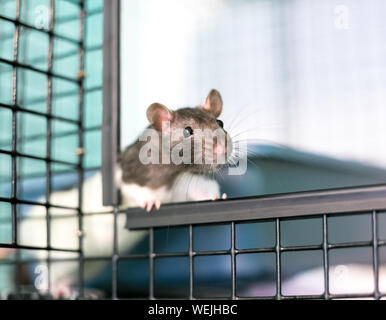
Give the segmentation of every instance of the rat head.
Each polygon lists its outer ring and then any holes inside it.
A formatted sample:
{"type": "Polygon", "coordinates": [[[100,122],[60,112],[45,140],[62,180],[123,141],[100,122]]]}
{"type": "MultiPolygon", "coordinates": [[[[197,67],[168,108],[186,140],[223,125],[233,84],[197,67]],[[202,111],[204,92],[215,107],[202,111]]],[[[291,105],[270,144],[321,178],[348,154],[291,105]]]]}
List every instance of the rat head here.
{"type": "Polygon", "coordinates": [[[172,111],[162,104],[156,103],[149,106],[147,112],[147,116],[152,127],[159,132],[162,139],[162,153],[166,152],[170,157],[170,163],[193,172],[209,172],[217,170],[226,163],[231,153],[232,147],[232,142],[227,132],[225,131],[223,122],[217,118],[221,115],[223,103],[220,93],[216,90],[212,89],[203,104],[194,108],[184,108],[172,111]]]}

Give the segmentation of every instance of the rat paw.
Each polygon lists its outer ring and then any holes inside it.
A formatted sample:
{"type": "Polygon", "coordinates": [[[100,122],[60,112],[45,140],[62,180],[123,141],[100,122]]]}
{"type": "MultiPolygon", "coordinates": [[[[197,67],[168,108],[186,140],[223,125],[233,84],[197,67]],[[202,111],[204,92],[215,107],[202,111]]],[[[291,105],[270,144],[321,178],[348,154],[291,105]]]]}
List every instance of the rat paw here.
{"type": "Polygon", "coordinates": [[[148,213],[149,212],[155,207],[157,210],[159,209],[161,205],[161,201],[160,200],[156,200],[152,199],[154,200],[147,200],[142,202],[141,207],[141,208],[145,209],[148,213]]]}
{"type": "Polygon", "coordinates": [[[70,285],[69,281],[59,281],[58,283],[54,284],[52,288],[51,289],[51,294],[55,300],[60,299],[71,299],[73,295],[73,291],[70,285]]]}
{"type": "MultiPolygon", "coordinates": [[[[213,195],[211,198],[212,202],[213,201],[220,199],[220,197],[217,195],[213,195]]],[[[227,194],[225,193],[223,193],[221,197],[222,200],[223,198],[223,200],[227,199],[227,194]]]]}

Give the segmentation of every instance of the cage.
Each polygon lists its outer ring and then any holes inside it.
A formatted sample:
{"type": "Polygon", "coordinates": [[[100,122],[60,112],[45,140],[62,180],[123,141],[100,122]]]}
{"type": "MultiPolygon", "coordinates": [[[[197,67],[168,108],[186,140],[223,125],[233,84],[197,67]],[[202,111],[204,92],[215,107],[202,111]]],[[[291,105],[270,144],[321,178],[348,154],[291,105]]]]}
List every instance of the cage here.
{"type": "MultiPolygon", "coordinates": [[[[277,146],[257,146],[252,156],[259,170],[250,172],[245,180],[223,179],[221,189],[234,196],[227,200],[167,204],[155,213],[146,214],[139,208],[122,208],[114,181],[115,165],[121,146],[121,45],[121,30],[120,1],[84,0],[2,0],[0,6],[0,297],[6,299],[50,299],[56,297],[58,291],[71,289],[70,298],[139,299],[195,299],[212,298],[235,299],[382,299],[385,295],[386,195],[385,168],[340,160],[277,146]],[[61,278],[63,269],[72,270],[72,283],[60,282],[65,288],[58,287],[55,281],[61,278]],[[98,211],[84,199],[87,193],[94,200],[109,206],[105,211],[98,211]],[[102,172],[103,194],[93,187],[93,177],[99,177],[102,172]],[[75,191],[70,198],[56,196],[71,188],[75,191]],[[99,239],[93,251],[87,238],[99,239]],[[119,245],[128,239],[134,243],[130,248],[119,245]],[[282,184],[274,184],[280,175],[282,184]],[[32,228],[40,231],[32,237],[32,228]]],[[[250,1],[279,9],[275,22],[285,20],[285,13],[294,10],[280,1],[250,1]]],[[[281,34],[286,25],[274,24],[270,30],[281,34]]],[[[286,65],[278,70],[286,77],[286,65]]]]}

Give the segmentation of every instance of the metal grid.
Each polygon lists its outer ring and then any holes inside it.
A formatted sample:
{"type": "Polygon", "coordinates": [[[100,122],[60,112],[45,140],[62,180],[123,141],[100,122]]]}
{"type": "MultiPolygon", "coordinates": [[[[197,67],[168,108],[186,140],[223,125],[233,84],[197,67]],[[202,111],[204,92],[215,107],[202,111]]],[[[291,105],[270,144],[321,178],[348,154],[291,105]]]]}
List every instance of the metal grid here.
{"type": "MultiPolygon", "coordinates": [[[[59,259],[51,258],[51,252],[65,252],[78,254],[79,269],[78,296],[83,297],[83,286],[82,221],[83,217],[82,206],[82,190],[84,175],[86,171],[84,164],[84,135],[89,132],[100,130],[100,126],[84,127],[84,97],[86,93],[102,89],[98,87],[85,88],[85,60],[85,52],[100,49],[100,46],[85,48],[85,22],[86,16],[100,13],[100,10],[87,12],[84,0],[69,2],[79,7],[79,15],[62,17],[55,21],[55,6],[62,1],[49,0],[49,22],[47,28],[30,24],[21,20],[21,5],[27,13],[29,3],[15,0],[15,17],[13,18],[0,14],[0,22],[5,21],[14,25],[13,41],[13,56],[12,60],[0,58],[0,63],[12,67],[12,104],[0,103],[0,110],[9,110],[12,114],[12,134],[11,151],[0,146],[0,154],[11,156],[11,192],[10,197],[0,197],[0,202],[11,204],[12,218],[12,241],[8,243],[0,243],[0,249],[8,248],[15,249],[15,261],[1,261],[1,265],[11,264],[17,267],[34,260],[23,259],[21,262],[20,250],[42,250],[47,251],[48,285],[50,289],[50,273],[51,263],[57,261],[71,261],[75,259],[59,259]],[[21,245],[18,240],[18,205],[40,206],[45,208],[46,239],[46,246],[21,245]],[[78,249],[58,248],[51,244],[51,222],[53,218],[50,213],[51,208],[69,209],[75,210],[78,221],[79,233],[78,249]],[[53,165],[65,165],[67,169],[61,172],[71,172],[77,174],[78,206],[52,204],[50,198],[53,191],[52,183],[53,175],[52,169],[53,165]],[[22,174],[21,163],[24,159],[38,160],[45,163],[45,201],[26,200],[18,195],[22,186],[22,179],[41,177],[40,173],[22,174]],[[29,63],[20,62],[20,34],[21,30],[31,31],[48,36],[48,51],[46,61],[47,69],[36,67],[33,63],[37,63],[45,58],[39,57],[29,63]],[[20,105],[21,97],[25,88],[20,80],[20,72],[26,70],[32,71],[47,78],[46,97],[38,98],[27,102],[31,104],[45,103],[46,111],[40,111],[20,105]],[[53,156],[53,139],[77,135],[76,162],[61,159],[53,156]],[[26,137],[18,137],[22,124],[19,120],[19,115],[31,115],[38,116],[46,121],[45,134],[30,135],[26,137]],[[78,96],[78,112],[76,119],[55,114],[53,110],[53,99],[60,97],[75,97],[78,96]],[[54,62],[74,56],[78,59],[78,72],[73,78],[54,71],[54,62]],[[79,38],[75,39],[57,32],[55,30],[57,24],[73,21],[79,21],[79,38]],[[36,141],[42,143],[45,139],[45,154],[37,155],[21,152],[18,147],[24,143],[36,141]],[[76,50],[54,57],[54,42],[58,40],[62,40],[76,47],[76,50]],[[75,85],[77,89],[57,94],[53,92],[53,83],[55,79],[64,80],[75,85]],[[53,127],[56,120],[75,126],[77,131],[54,132],[53,127]]],[[[16,295],[20,293],[20,274],[16,272],[16,295]]]]}
{"type": "MultiPolygon", "coordinates": [[[[234,299],[238,300],[247,299],[341,299],[363,298],[380,299],[386,296],[386,294],[381,292],[379,287],[380,273],[380,249],[386,245],[386,241],[380,239],[378,234],[379,230],[378,215],[382,214],[381,210],[350,212],[332,213],[307,215],[299,209],[297,214],[275,214],[275,211],[281,211],[280,201],[276,201],[278,207],[272,207],[272,211],[269,215],[259,208],[253,209],[253,204],[249,204],[251,211],[250,216],[254,216],[254,220],[243,218],[243,208],[241,204],[247,201],[240,199],[235,207],[240,206],[240,212],[235,211],[231,214],[222,210],[227,203],[208,204],[209,210],[205,205],[196,207],[197,214],[205,216],[212,214],[223,216],[223,221],[229,221],[230,231],[230,247],[226,250],[215,250],[201,251],[194,248],[194,229],[206,224],[199,223],[193,224],[187,224],[189,235],[189,249],[185,252],[158,253],[154,251],[155,241],[154,233],[158,230],[166,229],[163,227],[157,227],[157,220],[154,227],[149,228],[149,254],[140,254],[125,256],[118,259],[149,259],[149,299],[166,298],[163,296],[158,298],[155,294],[155,277],[154,264],[157,259],[166,258],[185,257],[189,258],[189,295],[178,298],[189,299],[199,299],[205,297],[195,294],[195,258],[204,256],[208,257],[220,255],[229,257],[231,262],[230,272],[230,295],[220,297],[224,299],[234,299]],[[331,269],[330,252],[335,249],[351,249],[354,248],[371,248],[372,258],[367,263],[372,266],[374,291],[366,293],[349,293],[339,294],[331,292],[330,287],[331,269]],[[282,289],[283,271],[282,255],[288,252],[297,253],[307,251],[321,251],[323,258],[321,267],[323,271],[323,294],[306,294],[296,295],[284,294],[282,289]],[[275,257],[275,295],[255,295],[251,296],[241,295],[237,292],[237,255],[250,253],[273,253],[275,257]],[[351,216],[364,213],[371,216],[371,240],[365,241],[350,241],[339,243],[333,242],[328,239],[328,218],[351,216]],[[290,220],[301,220],[302,216],[306,218],[320,218],[322,222],[322,240],[321,244],[285,245],[281,238],[283,230],[282,222],[290,220]],[[275,246],[242,249],[238,247],[236,241],[236,224],[243,223],[266,222],[274,222],[275,246]]],[[[134,230],[148,224],[148,218],[138,219],[136,210],[129,210],[127,217],[127,226],[133,225],[134,230]]],[[[184,212],[184,207],[175,206],[165,209],[158,216],[173,226],[173,214],[167,214],[168,211],[175,211],[184,212]]],[[[333,212],[332,200],[321,199],[316,205],[326,208],[326,212],[333,212]]],[[[257,204],[266,200],[266,197],[249,199],[257,204]]],[[[185,225],[179,221],[176,221],[176,225],[185,225]]],[[[221,224],[217,221],[211,225],[221,224]]],[[[366,205],[371,205],[371,201],[366,205]]],[[[221,220],[218,216],[216,220],[221,220]]],[[[335,208],[340,207],[336,204],[335,208]]]]}

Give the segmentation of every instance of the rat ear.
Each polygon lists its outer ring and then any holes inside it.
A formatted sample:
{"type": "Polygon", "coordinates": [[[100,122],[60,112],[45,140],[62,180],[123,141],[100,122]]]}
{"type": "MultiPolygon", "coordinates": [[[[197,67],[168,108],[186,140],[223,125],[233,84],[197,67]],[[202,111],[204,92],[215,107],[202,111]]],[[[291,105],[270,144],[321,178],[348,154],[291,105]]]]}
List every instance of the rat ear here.
{"type": "Polygon", "coordinates": [[[172,121],[174,118],[174,113],[171,111],[165,106],[159,103],[153,103],[148,107],[147,112],[147,118],[154,128],[161,131],[164,128],[163,123],[165,121],[172,121]]]}
{"type": "Polygon", "coordinates": [[[217,117],[221,114],[223,105],[223,102],[220,94],[216,89],[212,89],[209,93],[202,108],[212,113],[217,117]]]}

